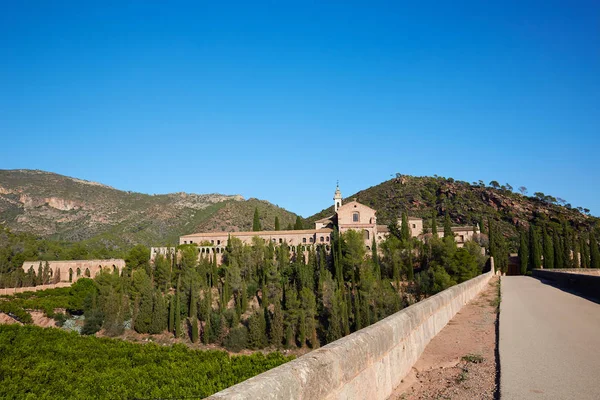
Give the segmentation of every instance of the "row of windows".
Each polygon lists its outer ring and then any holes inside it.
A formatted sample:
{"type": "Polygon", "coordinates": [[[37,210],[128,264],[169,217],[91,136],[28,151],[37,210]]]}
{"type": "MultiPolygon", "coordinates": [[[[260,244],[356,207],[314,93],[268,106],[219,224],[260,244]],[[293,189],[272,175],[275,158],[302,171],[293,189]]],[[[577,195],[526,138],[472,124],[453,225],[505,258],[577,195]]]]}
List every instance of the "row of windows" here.
{"type": "MultiPolygon", "coordinates": [[[[328,242],[330,241],[330,237],[328,236],[320,236],[319,240],[321,243],[328,242]]],[[[277,238],[273,238],[271,239],[273,243],[280,243],[280,244],[284,243],[284,239],[283,238],[275,239],[277,238]]],[[[315,238],[311,237],[309,239],[309,243],[314,243],[314,239],[315,238]]],[[[302,243],[307,243],[307,238],[305,237],[303,238],[302,239],[302,243]]],[[[217,245],[221,245],[221,240],[217,240],[217,245]]],[[[211,244],[214,245],[216,241],[212,240],[211,239],[211,244]]],[[[190,239],[189,244],[193,244],[194,242],[195,241],[191,240],[190,239]]],[[[188,244],[188,242],[184,240],[184,244],[188,244]]]]}

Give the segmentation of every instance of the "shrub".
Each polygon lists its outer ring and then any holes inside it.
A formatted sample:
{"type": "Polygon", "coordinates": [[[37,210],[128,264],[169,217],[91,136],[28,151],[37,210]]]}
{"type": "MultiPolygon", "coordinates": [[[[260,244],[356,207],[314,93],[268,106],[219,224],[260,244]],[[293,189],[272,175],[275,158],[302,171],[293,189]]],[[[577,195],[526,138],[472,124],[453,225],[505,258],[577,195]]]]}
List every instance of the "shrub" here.
{"type": "Polygon", "coordinates": [[[224,342],[224,347],[228,350],[234,352],[238,352],[247,347],[248,335],[246,327],[242,326],[238,326],[238,327],[231,329],[224,342]]]}

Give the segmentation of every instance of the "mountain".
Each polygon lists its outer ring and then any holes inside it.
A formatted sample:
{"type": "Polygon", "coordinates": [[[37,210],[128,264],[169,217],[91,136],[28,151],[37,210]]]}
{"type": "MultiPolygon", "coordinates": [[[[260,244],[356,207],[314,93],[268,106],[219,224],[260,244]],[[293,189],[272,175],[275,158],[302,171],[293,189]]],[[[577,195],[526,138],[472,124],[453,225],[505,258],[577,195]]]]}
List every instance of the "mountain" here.
{"type": "MultiPolygon", "coordinates": [[[[494,188],[479,182],[470,183],[442,177],[417,177],[397,174],[396,178],[384,182],[347,197],[346,201],[354,199],[377,210],[378,223],[387,224],[399,217],[404,210],[409,216],[422,217],[430,220],[433,210],[438,217],[440,227],[443,216],[448,213],[453,223],[462,225],[481,223],[482,218],[486,227],[488,218],[496,222],[495,226],[508,238],[512,240],[511,250],[516,250],[517,227],[528,227],[531,222],[536,225],[545,224],[552,228],[559,229],[560,224],[565,221],[576,231],[588,230],[593,227],[600,228],[600,219],[587,214],[586,210],[579,208],[575,209],[562,200],[539,193],[532,197],[513,192],[510,187],[497,185],[494,181],[494,188]]],[[[334,213],[332,206],[306,219],[310,223],[334,213]]]]}
{"type": "Polygon", "coordinates": [[[121,191],[102,184],[36,170],[0,170],[0,223],[16,232],[28,232],[46,238],[70,241],[99,241],[121,246],[129,246],[140,243],[150,246],[177,242],[179,235],[202,231],[239,230],[251,230],[254,210],[258,208],[263,229],[273,228],[275,216],[279,218],[282,227],[295,222],[296,215],[269,202],[256,199],[245,200],[241,195],[201,194],[178,193],[155,195],[121,191]]]}

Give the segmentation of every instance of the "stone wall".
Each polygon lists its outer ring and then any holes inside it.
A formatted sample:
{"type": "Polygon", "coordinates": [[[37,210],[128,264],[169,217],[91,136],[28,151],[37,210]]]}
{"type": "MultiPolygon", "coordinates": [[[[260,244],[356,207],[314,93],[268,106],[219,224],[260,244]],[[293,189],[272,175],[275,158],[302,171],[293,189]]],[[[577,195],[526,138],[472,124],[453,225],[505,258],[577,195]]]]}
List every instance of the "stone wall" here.
{"type": "Polygon", "coordinates": [[[387,399],[416,362],[430,341],[464,305],[476,296],[485,286],[493,275],[493,270],[468,281],[450,288],[370,326],[313,351],[297,359],[213,395],[208,399],[304,399],[387,399]]]}
{"type": "MultiPolygon", "coordinates": [[[[97,274],[103,270],[107,270],[111,272],[118,270],[120,274],[125,267],[125,261],[122,259],[99,259],[97,260],[68,260],[48,261],[50,272],[50,281],[69,282],[74,282],[80,278],[85,277],[94,278],[97,274]]],[[[44,268],[46,261],[25,261],[21,267],[26,274],[31,268],[37,276],[40,267],[44,268]]]]}
{"type": "Polygon", "coordinates": [[[0,289],[0,295],[13,295],[16,293],[32,292],[49,289],[67,287],[71,286],[73,284],[70,282],[61,282],[55,284],[39,285],[34,287],[30,287],[10,288],[0,289]]]}
{"type": "Polygon", "coordinates": [[[546,283],[572,291],[585,296],[600,300],[600,277],[597,270],[591,269],[564,270],[552,269],[537,269],[533,271],[533,276],[542,280],[546,283]]]}

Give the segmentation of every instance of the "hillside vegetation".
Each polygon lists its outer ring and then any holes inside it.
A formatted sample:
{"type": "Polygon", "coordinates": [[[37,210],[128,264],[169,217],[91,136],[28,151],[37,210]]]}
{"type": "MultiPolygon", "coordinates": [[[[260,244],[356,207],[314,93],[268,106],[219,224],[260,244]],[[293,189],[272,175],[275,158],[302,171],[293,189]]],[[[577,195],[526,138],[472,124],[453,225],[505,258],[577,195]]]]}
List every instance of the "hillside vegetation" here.
{"type": "Polygon", "coordinates": [[[24,170],[0,170],[0,223],[16,232],[27,232],[38,236],[57,240],[97,242],[104,247],[128,248],[136,244],[153,245],[176,243],[179,236],[199,231],[240,230],[251,229],[253,213],[256,207],[261,215],[261,224],[265,229],[274,227],[274,220],[277,215],[283,227],[295,221],[296,215],[265,201],[254,199],[244,200],[240,195],[200,194],[179,193],[155,195],[121,191],[105,185],[42,171],[24,170]]]}
{"type": "MultiPolygon", "coordinates": [[[[407,212],[409,216],[424,217],[428,223],[433,211],[440,222],[447,212],[453,224],[462,225],[483,223],[483,232],[488,226],[488,220],[492,221],[497,229],[510,241],[510,250],[515,252],[518,247],[518,239],[517,228],[521,227],[527,229],[530,223],[537,225],[546,225],[560,229],[561,223],[566,222],[573,231],[587,231],[600,226],[599,219],[588,215],[585,209],[572,207],[563,200],[540,193],[529,196],[513,191],[511,186],[507,184],[502,185],[491,181],[489,186],[480,181],[472,183],[441,177],[416,177],[397,174],[396,178],[384,182],[347,197],[345,201],[355,199],[377,210],[378,223],[387,224],[399,218],[402,212],[407,212]]],[[[326,216],[333,215],[333,205],[307,219],[311,223],[326,216]]]]}

